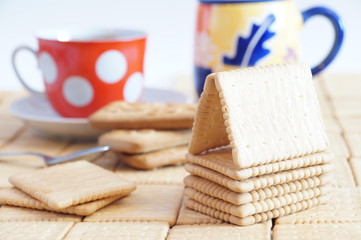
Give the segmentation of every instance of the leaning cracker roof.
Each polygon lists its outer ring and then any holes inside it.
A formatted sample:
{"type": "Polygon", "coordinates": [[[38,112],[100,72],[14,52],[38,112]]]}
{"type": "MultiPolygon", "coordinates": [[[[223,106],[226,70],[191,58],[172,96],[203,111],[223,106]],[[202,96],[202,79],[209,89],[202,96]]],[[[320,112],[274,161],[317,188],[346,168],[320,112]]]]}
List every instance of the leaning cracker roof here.
{"type": "Polygon", "coordinates": [[[204,89],[200,99],[193,128],[193,133],[189,148],[190,154],[198,154],[204,151],[230,144],[232,148],[233,161],[236,167],[244,168],[306,155],[327,149],[328,143],[316,94],[309,67],[303,64],[283,64],[263,67],[253,67],[212,74],[207,77],[204,89]]]}

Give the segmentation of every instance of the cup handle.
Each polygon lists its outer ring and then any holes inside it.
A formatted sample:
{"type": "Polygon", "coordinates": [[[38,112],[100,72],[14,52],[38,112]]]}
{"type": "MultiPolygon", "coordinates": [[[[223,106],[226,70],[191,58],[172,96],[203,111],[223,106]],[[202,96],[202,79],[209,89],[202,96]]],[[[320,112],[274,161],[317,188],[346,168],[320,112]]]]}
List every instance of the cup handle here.
{"type": "Polygon", "coordinates": [[[331,22],[335,32],[335,36],[332,48],[324,60],[320,63],[311,69],[313,75],[317,74],[329,65],[334,59],[338,53],[342,44],[344,36],[344,30],[343,23],[339,16],[333,11],[327,8],[323,7],[315,7],[309,9],[302,12],[303,20],[304,23],[308,21],[311,17],[319,15],[322,16],[326,17],[331,22]]]}
{"type": "Polygon", "coordinates": [[[25,88],[33,95],[36,96],[44,97],[45,95],[43,92],[36,90],[29,86],[27,83],[20,74],[17,67],[16,62],[16,57],[19,52],[25,50],[31,52],[37,59],[37,52],[33,49],[27,46],[19,46],[13,51],[12,56],[12,64],[14,71],[20,82],[23,86],[25,88]]]}

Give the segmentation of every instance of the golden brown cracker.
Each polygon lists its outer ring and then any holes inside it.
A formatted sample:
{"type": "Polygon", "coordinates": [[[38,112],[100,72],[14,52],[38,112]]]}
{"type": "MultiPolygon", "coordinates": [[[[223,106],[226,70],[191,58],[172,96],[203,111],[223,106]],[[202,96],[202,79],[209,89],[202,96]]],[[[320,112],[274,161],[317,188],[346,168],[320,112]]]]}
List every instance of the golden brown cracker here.
{"type": "Polygon", "coordinates": [[[75,162],[67,163],[50,167],[12,176],[8,179],[13,185],[40,201],[54,209],[61,209],[87,202],[114,196],[126,194],[135,190],[135,184],[122,178],[117,175],[86,161],[77,161],[75,162]]]}

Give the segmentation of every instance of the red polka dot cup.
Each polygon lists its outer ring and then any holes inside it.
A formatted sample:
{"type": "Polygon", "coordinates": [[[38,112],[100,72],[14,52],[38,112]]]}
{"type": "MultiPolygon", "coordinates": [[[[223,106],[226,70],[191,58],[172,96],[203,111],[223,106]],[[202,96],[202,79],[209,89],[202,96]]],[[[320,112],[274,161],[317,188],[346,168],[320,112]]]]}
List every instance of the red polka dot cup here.
{"type": "Polygon", "coordinates": [[[63,31],[44,31],[37,35],[39,47],[38,51],[26,46],[19,47],[14,51],[12,61],[15,72],[23,86],[34,95],[46,95],[54,109],[63,117],[84,118],[108,103],[117,100],[123,100],[131,102],[139,100],[143,91],[143,68],[146,40],[146,36],[143,32],[127,30],[84,30],[78,31],[65,30],[63,31]],[[46,92],[40,92],[29,86],[19,73],[16,66],[16,57],[19,51],[28,50],[37,56],[39,67],[42,73],[46,92]]]}

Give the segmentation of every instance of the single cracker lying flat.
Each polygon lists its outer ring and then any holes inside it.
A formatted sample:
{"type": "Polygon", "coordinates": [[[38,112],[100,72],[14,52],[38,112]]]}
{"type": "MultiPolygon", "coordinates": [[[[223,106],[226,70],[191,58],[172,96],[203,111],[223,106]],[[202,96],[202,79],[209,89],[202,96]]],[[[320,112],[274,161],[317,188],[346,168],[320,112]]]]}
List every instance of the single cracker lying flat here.
{"type": "Polygon", "coordinates": [[[20,240],[24,239],[29,240],[38,240],[42,239],[53,240],[62,240],[74,224],[75,223],[69,222],[52,222],[46,221],[48,222],[42,221],[23,221],[19,222],[0,222],[0,240],[20,240]]]}
{"type": "Polygon", "coordinates": [[[232,149],[228,147],[211,150],[198,155],[186,154],[187,161],[213,170],[229,177],[236,180],[242,180],[258,176],[289,170],[322,164],[330,162],[330,160],[335,156],[331,153],[324,152],[322,153],[317,153],[310,155],[282,161],[248,168],[239,169],[236,167],[234,165],[232,157],[232,149]]]}
{"type": "Polygon", "coordinates": [[[278,209],[257,214],[243,218],[240,218],[224,212],[215,209],[204,205],[198,202],[191,199],[187,199],[184,204],[189,208],[202,213],[219,219],[228,222],[238,225],[243,226],[249,225],[270,220],[270,219],[280,217],[289,214],[298,212],[318,205],[323,204],[328,201],[328,196],[322,196],[322,197],[310,199],[285,206],[278,209]]]}
{"type": "Polygon", "coordinates": [[[114,196],[127,194],[135,190],[135,184],[126,180],[115,174],[86,161],[78,161],[67,163],[42,169],[34,170],[30,172],[17,175],[10,177],[9,180],[12,184],[21,190],[54,209],[63,209],[74,205],[78,205],[87,202],[114,196]]]}
{"type": "Polygon", "coordinates": [[[348,222],[346,223],[333,223],[301,224],[294,224],[296,225],[288,224],[278,224],[274,226],[273,233],[273,239],[280,240],[305,240],[316,239],[339,240],[339,239],[346,240],[350,240],[359,239],[361,235],[361,230],[359,222],[348,222]]]}
{"type": "Polygon", "coordinates": [[[45,204],[25,193],[17,189],[12,187],[6,188],[0,188],[0,204],[34,209],[43,210],[53,211],[58,212],[78,215],[82,216],[86,216],[90,215],[99,209],[115,201],[124,196],[125,195],[119,195],[102,199],[97,200],[63,209],[57,210],[51,208],[45,204]]]}
{"type": "Polygon", "coordinates": [[[169,227],[167,223],[163,222],[104,222],[96,223],[86,222],[82,222],[75,225],[66,236],[64,240],[87,239],[95,239],[100,240],[117,239],[128,240],[139,239],[160,240],[164,240],[167,235],[169,227]]]}
{"type": "MultiPolygon", "coordinates": [[[[195,211],[186,207],[184,204],[184,201],[183,201],[180,209],[176,223],[176,225],[185,225],[204,224],[213,224],[222,223],[223,221],[195,211]]],[[[187,198],[186,196],[185,199],[187,198]]]]}
{"type": "Polygon", "coordinates": [[[138,169],[152,169],[165,166],[174,165],[185,163],[185,156],[187,152],[187,147],[185,146],[178,147],[168,148],[148,153],[142,154],[131,155],[127,154],[121,154],[121,160],[128,165],[138,169]]]}
{"type": "Polygon", "coordinates": [[[209,180],[226,187],[233,191],[237,192],[242,193],[248,192],[272,186],[306,178],[320,175],[330,171],[332,169],[332,165],[329,164],[319,165],[303,168],[286,171],[273,174],[269,174],[240,181],[229,178],[229,177],[204,167],[195,164],[187,163],[185,166],[185,168],[190,174],[198,176],[209,180]]]}
{"type": "Polygon", "coordinates": [[[230,224],[212,224],[192,225],[176,226],[171,229],[168,236],[167,240],[182,240],[186,239],[209,240],[217,240],[221,239],[234,240],[246,239],[259,240],[271,240],[271,222],[264,222],[266,223],[255,224],[250,226],[244,227],[235,226],[230,224]]]}
{"type": "Polygon", "coordinates": [[[72,222],[78,222],[82,221],[82,217],[81,217],[74,215],[59,213],[52,212],[48,211],[44,211],[27,208],[9,206],[5,205],[2,205],[0,209],[0,222],[8,222],[19,221],[56,221],[63,222],[67,221],[72,222]]]}
{"type": "Polygon", "coordinates": [[[245,193],[240,193],[232,191],[225,187],[203,178],[194,175],[190,175],[184,178],[185,186],[192,188],[207,195],[218,198],[236,205],[246,204],[252,202],[263,200],[268,198],[281,196],[286,194],[304,190],[306,189],[318,187],[330,182],[329,177],[324,175],[311,177],[268,187],[245,193]]]}
{"type": "Polygon", "coordinates": [[[324,130],[321,114],[311,73],[309,67],[301,64],[288,65],[284,64],[262,67],[254,67],[212,74],[207,77],[205,85],[196,114],[192,137],[189,147],[189,153],[198,154],[204,151],[231,144],[234,164],[237,168],[245,168],[307,155],[326,150],[328,146],[327,136],[324,130]]]}
{"type": "Polygon", "coordinates": [[[191,130],[178,130],[176,131],[145,129],[141,130],[115,130],[105,133],[100,136],[98,141],[100,145],[107,145],[111,147],[113,151],[126,153],[133,154],[145,153],[158,150],[177,146],[186,145],[189,141],[191,134],[191,130]]]}
{"type": "Polygon", "coordinates": [[[121,101],[116,101],[109,104],[92,114],[89,118],[90,123],[93,127],[103,129],[143,129],[147,128],[158,129],[168,129],[191,128],[193,123],[196,107],[194,104],[179,103],[177,104],[149,103],[141,102],[143,103],[132,103],[121,101]]]}
{"type": "Polygon", "coordinates": [[[208,206],[223,212],[225,212],[237,217],[244,218],[255,214],[269,211],[283,207],[298,202],[318,197],[329,192],[329,188],[322,186],[324,187],[308,189],[299,191],[300,192],[291,193],[258,201],[240,205],[235,205],[217,198],[212,197],[205,194],[197,191],[191,188],[185,188],[184,195],[206,206],[208,206]]]}
{"type": "Polygon", "coordinates": [[[90,216],[86,217],[83,221],[87,222],[124,221],[139,221],[144,222],[155,221],[168,222],[170,226],[175,224],[181,203],[183,187],[182,185],[172,185],[150,184],[145,185],[138,185],[136,190],[132,194],[113,203],[101,209],[90,216]]]}

